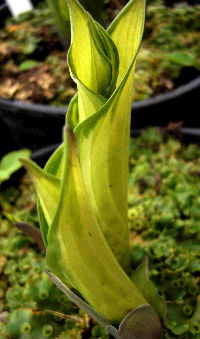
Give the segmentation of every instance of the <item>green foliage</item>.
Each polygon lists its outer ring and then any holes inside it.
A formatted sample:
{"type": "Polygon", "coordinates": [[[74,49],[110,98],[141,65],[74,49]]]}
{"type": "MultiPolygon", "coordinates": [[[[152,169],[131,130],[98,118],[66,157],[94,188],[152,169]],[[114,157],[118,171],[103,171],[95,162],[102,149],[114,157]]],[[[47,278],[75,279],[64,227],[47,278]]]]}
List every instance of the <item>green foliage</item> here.
{"type": "Polygon", "coordinates": [[[27,60],[23,62],[19,65],[19,70],[23,72],[24,71],[26,71],[38,65],[39,63],[35,60],[30,60],[32,59],[28,60],[27,60]]]}
{"type": "Polygon", "coordinates": [[[21,162],[18,160],[22,157],[29,158],[31,153],[29,150],[23,149],[25,150],[15,151],[11,152],[6,155],[1,159],[0,164],[0,184],[5,181],[9,179],[11,175],[21,168],[22,166],[21,162]]]}
{"type": "Polygon", "coordinates": [[[167,54],[166,56],[169,60],[174,62],[183,66],[193,66],[195,63],[195,56],[190,53],[191,52],[187,52],[181,51],[182,52],[177,51],[177,52],[167,54]]]}

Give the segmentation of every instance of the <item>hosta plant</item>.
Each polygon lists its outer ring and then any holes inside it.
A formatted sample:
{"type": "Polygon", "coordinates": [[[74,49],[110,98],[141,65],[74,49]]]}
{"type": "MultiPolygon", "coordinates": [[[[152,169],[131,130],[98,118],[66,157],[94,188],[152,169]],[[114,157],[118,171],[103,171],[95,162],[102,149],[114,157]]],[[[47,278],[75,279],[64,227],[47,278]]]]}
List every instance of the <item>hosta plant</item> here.
{"type": "Polygon", "coordinates": [[[72,78],[76,82],[78,91],[71,102],[67,113],[63,144],[56,150],[43,169],[27,159],[22,161],[32,176],[38,195],[38,211],[43,239],[46,247],[47,273],[54,283],[73,301],[107,329],[116,338],[126,339],[141,338],[160,338],[162,334],[161,322],[164,316],[164,305],[148,276],[147,260],[143,261],[134,274],[129,279],[129,249],[127,215],[127,190],[131,101],[136,59],[143,32],[145,9],[145,0],[131,0],[106,31],[82,7],[77,0],[68,0],[72,33],[72,42],[68,54],[68,62],[72,78]]]}

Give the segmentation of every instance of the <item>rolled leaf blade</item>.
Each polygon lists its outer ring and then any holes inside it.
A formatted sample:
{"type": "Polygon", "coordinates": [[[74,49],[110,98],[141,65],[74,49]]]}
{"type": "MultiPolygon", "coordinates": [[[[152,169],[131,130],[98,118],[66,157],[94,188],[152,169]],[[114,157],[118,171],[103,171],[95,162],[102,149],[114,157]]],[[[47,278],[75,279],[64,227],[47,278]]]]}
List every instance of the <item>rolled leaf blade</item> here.
{"type": "Polygon", "coordinates": [[[122,269],[113,254],[107,243],[92,211],[86,195],[84,184],[80,167],[78,150],[75,138],[71,130],[68,129],[67,137],[65,138],[64,149],[64,167],[61,188],[61,193],[58,208],[53,222],[49,230],[48,238],[47,257],[47,263],[50,269],[64,284],[69,282],[73,287],[78,290],[94,309],[102,316],[110,320],[121,320],[128,312],[132,308],[144,303],[145,299],[131,281],[122,269]]]}
{"type": "Polygon", "coordinates": [[[89,24],[92,32],[95,38],[99,43],[102,50],[103,50],[110,61],[112,68],[112,79],[109,87],[106,93],[104,93],[104,97],[109,97],[113,92],[115,88],[119,70],[119,58],[118,51],[114,43],[111,38],[107,32],[99,23],[94,20],[93,20],[91,16],[88,16],[89,24]]]}
{"type": "Polygon", "coordinates": [[[76,83],[76,78],[82,82],[85,86],[92,90],[96,93],[103,95],[109,85],[111,81],[112,71],[111,63],[103,51],[99,46],[92,33],[90,26],[88,22],[88,16],[78,1],[74,0],[68,0],[69,7],[71,20],[72,39],[72,43],[68,55],[68,63],[70,68],[71,74],[76,83]]]}
{"type": "Polygon", "coordinates": [[[110,246],[122,265],[126,265],[125,262],[128,261],[128,250],[129,246],[128,241],[127,210],[127,194],[128,172],[129,143],[130,115],[130,110],[132,98],[132,81],[134,70],[134,60],[123,81],[111,97],[101,109],[76,127],[75,132],[78,139],[80,151],[80,160],[86,189],[93,209],[104,234],[110,246]]]}
{"type": "Polygon", "coordinates": [[[117,48],[119,56],[119,71],[118,75],[117,86],[123,78],[132,60],[137,55],[139,45],[140,45],[144,27],[145,12],[146,0],[131,0],[123,9],[113,22],[112,22],[107,31],[111,38],[117,48]]]}
{"type": "MultiPolygon", "coordinates": [[[[130,50],[129,63],[124,71],[124,76],[118,87],[112,95],[100,109],[91,116],[78,124],[75,129],[75,134],[77,135],[80,151],[80,160],[83,173],[83,177],[89,199],[100,226],[109,244],[120,263],[125,267],[129,260],[128,247],[129,249],[128,237],[127,214],[127,193],[128,171],[130,118],[135,64],[137,52],[139,47],[143,31],[144,17],[144,0],[134,0],[126,11],[129,21],[125,26],[127,34],[131,24],[130,19],[133,15],[133,3],[141,4],[137,8],[138,12],[140,35],[138,30],[137,43],[137,49],[135,52],[135,46],[130,50]]],[[[118,23],[121,25],[122,16],[118,23]]]]}

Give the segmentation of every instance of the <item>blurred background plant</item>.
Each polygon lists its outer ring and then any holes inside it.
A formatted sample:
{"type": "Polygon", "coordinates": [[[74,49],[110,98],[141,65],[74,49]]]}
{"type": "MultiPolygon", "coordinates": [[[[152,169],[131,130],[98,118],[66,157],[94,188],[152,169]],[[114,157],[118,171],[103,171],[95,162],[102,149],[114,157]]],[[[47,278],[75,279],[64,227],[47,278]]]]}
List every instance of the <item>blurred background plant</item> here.
{"type": "Polygon", "coordinates": [[[1,159],[0,164],[0,185],[5,181],[6,181],[10,178],[12,174],[19,170],[22,166],[21,162],[19,161],[20,157],[30,158],[31,151],[27,150],[21,150],[17,151],[14,151],[7,154],[1,159]]]}
{"type": "MultiPolygon", "coordinates": [[[[65,48],[68,44],[69,46],[71,36],[70,33],[70,24],[69,13],[66,0],[47,0],[47,2],[50,8],[55,21],[62,35],[61,39],[64,39],[64,44],[65,48]]],[[[94,0],[80,0],[80,2],[86,10],[90,12],[90,13],[97,21],[101,23],[103,19],[104,11],[104,0],[92,1],[94,0]]]]}

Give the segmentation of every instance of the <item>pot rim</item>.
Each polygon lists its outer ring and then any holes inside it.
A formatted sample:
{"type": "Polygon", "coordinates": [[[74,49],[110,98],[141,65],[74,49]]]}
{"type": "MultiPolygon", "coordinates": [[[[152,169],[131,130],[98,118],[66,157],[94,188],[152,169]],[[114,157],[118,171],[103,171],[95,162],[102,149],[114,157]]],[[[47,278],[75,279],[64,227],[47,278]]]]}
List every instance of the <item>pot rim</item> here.
{"type": "MultiPolygon", "coordinates": [[[[16,114],[19,110],[24,112],[28,111],[28,114],[35,114],[36,112],[41,114],[52,115],[56,114],[62,116],[66,114],[68,106],[55,106],[33,103],[29,103],[22,101],[17,100],[7,99],[0,97],[0,110],[4,108],[8,109],[16,114]]],[[[138,110],[142,109],[144,107],[152,107],[166,102],[167,101],[171,101],[182,96],[187,93],[189,93],[196,89],[200,88],[200,75],[186,84],[182,85],[175,89],[169,92],[147,99],[139,101],[136,101],[132,103],[131,109],[138,110]]]]}

